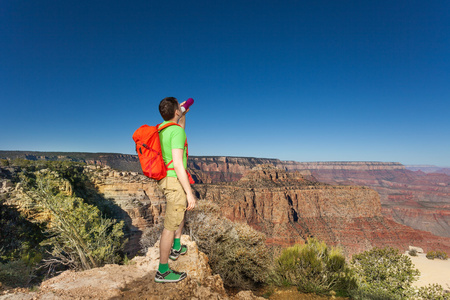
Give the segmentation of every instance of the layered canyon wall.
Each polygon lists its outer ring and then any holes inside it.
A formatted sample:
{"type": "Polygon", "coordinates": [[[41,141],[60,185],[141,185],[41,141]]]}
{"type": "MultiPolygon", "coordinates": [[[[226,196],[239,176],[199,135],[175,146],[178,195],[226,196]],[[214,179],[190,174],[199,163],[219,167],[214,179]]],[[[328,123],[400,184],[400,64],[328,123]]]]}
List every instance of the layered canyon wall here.
{"type": "MultiPolygon", "coordinates": [[[[299,172],[305,179],[323,182],[335,185],[354,186],[368,186],[380,194],[381,210],[382,215],[393,221],[421,230],[429,231],[436,235],[450,237],[450,176],[442,173],[427,173],[409,170],[399,163],[369,162],[310,162],[306,163],[273,159],[234,157],[208,157],[190,156],[188,166],[190,171],[197,183],[204,183],[235,182],[241,179],[245,172],[264,164],[270,164],[277,168],[293,172],[299,172]]],[[[0,158],[25,158],[35,160],[65,160],[80,161],[99,166],[110,166],[115,169],[141,173],[137,155],[130,155],[107,153],[61,153],[10,151],[0,151],[0,158]]]]}
{"type": "Polygon", "coordinates": [[[427,174],[420,171],[411,171],[404,169],[390,169],[386,168],[375,170],[353,170],[337,169],[333,170],[313,169],[309,169],[314,177],[320,181],[332,184],[347,185],[362,185],[370,187],[379,193],[382,206],[382,211],[383,215],[399,223],[421,230],[429,231],[436,235],[450,237],[450,175],[434,173],[427,174]]]}
{"type": "Polygon", "coordinates": [[[87,170],[96,190],[104,197],[113,201],[122,209],[122,218],[125,222],[126,228],[126,237],[129,239],[125,250],[131,257],[137,254],[140,249],[140,239],[145,228],[151,227],[161,222],[164,215],[166,203],[164,195],[158,187],[156,181],[148,178],[135,172],[120,171],[109,168],[111,167],[90,166],[86,166],[87,170]]]}
{"type": "Polygon", "coordinates": [[[336,186],[324,184],[308,180],[298,172],[289,172],[269,166],[261,166],[247,172],[239,181],[231,183],[203,184],[194,185],[201,198],[218,203],[224,216],[234,221],[247,223],[256,229],[263,232],[267,235],[269,244],[287,246],[297,243],[304,243],[308,237],[313,236],[325,241],[327,244],[341,246],[348,256],[376,247],[382,247],[389,245],[406,251],[410,245],[422,247],[425,251],[433,249],[450,250],[450,238],[438,237],[426,232],[415,230],[407,226],[401,225],[384,217],[381,212],[381,204],[378,194],[373,190],[366,187],[354,186],[336,186]]]}
{"type": "MultiPolygon", "coordinates": [[[[305,178],[335,185],[353,185],[370,187],[379,193],[382,206],[382,214],[395,222],[409,226],[416,229],[428,231],[436,235],[450,237],[450,176],[443,173],[429,173],[407,170],[404,165],[394,162],[310,162],[306,163],[290,161],[283,161],[272,159],[263,163],[269,163],[276,167],[293,172],[300,172],[305,178]]],[[[189,164],[190,169],[201,174],[197,178],[197,182],[212,183],[227,181],[236,181],[242,178],[243,174],[258,165],[256,160],[243,158],[235,159],[223,157],[195,157],[189,164]]]]}

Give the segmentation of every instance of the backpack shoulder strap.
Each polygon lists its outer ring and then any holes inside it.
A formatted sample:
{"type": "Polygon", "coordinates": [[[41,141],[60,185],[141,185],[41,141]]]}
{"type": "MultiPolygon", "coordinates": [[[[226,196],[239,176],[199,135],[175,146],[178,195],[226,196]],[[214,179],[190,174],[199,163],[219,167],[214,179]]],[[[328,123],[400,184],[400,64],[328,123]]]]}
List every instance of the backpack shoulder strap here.
{"type": "Polygon", "coordinates": [[[156,126],[158,131],[159,132],[168,127],[174,125],[176,125],[182,127],[179,124],[172,122],[165,124],[163,126],[159,126],[162,124],[159,124],[156,126]]]}

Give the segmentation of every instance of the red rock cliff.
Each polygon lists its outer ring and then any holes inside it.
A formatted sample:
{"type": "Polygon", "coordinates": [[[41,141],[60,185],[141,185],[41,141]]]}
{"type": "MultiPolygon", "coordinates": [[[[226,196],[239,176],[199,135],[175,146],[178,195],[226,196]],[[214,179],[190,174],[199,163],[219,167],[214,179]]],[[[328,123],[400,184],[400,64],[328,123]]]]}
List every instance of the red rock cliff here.
{"type": "Polygon", "coordinates": [[[304,177],[335,185],[350,185],[367,186],[379,193],[383,215],[399,223],[421,230],[429,231],[436,235],[450,237],[450,210],[448,206],[450,202],[450,176],[442,173],[424,173],[420,171],[408,171],[401,163],[379,162],[312,162],[306,163],[290,161],[282,161],[275,159],[268,159],[213,157],[194,157],[190,163],[190,169],[197,173],[197,182],[210,183],[235,181],[241,178],[245,172],[262,163],[269,163],[284,170],[301,172],[304,177]]]}
{"type": "Polygon", "coordinates": [[[237,182],[222,184],[204,184],[194,186],[200,197],[219,203],[225,216],[233,221],[246,222],[256,229],[265,232],[268,238],[268,243],[285,246],[291,245],[295,243],[303,243],[308,236],[314,236],[332,245],[339,245],[343,247],[347,255],[370,249],[375,246],[382,247],[388,245],[404,250],[410,245],[422,247],[426,250],[433,249],[450,250],[450,239],[437,237],[429,233],[415,230],[409,227],[398,224],[384,217],[381,212],[381,204],[378,194],[373,190],[365,187],[353,186],[333,186],[307,180],[297,172],[288,172],[279,169],[264,167],[250,171],[237,182]]]}

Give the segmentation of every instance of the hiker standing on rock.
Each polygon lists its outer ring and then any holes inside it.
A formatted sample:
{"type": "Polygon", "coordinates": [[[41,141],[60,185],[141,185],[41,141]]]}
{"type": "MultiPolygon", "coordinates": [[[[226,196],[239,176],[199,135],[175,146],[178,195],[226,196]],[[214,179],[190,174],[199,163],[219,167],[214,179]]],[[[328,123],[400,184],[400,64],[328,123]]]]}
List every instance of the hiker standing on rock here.
{"type": "Polygon", "coordinates": [[[166,198],[166,209],[164,223],[164,228],[160,240],[160,262],[158,270],[155,277],[155,282],[177,282],[187,277],[186,272],[179,272],[171,270],[168,265],[168,259],[177,260],[179,256],[187,253],[187,245],[181,245],[180,240],[184,223],[185,211],[193,209],[196,204],[196,200],[193,194],[190,184],[194,182],[186,170],[188,154],[186,132],[185,134],[186,114],[189,110],[188,108],[184,113],[181,106],[186,102],[179,104],[177,99],[173,97],[167,97],[162,100],[159,105],[159,110],[164,122],[159,125],[159,129],[167,124],[172,123],[173,124],[159,131],[159,136],[161,144],[161,150],[164,162],[167,167],[167,176],[157,182],[163,191],[166,198]]]}

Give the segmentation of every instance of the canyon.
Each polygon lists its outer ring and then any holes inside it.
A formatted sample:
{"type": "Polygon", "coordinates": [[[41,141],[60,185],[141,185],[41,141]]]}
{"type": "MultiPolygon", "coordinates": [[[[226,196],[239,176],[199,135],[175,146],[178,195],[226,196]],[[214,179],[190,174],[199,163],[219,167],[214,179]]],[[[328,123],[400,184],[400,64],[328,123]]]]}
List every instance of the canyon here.
{"type": "MultiPolygon", "coordinates": [[[[432,250],[450,252],[450,238],[415,229],[395,222],[392,217],[385,217],[386,208],[382,206],[381,194],[371,187],[358,185],[347,178],[344,185],[336,175],[321,178],[316,169],[324,165],[319,164],[299,167],[291,162],[290,169],[276,160],[248,160],[241,158],[209,158],[204,160],[197,158],[198,166],[208,167],[211,173],[202,170],[191,164],[190,169],[200,182],[192,186],[198,198],[217,203],[223,216],[235,222],[245,223],[266,234],[266,244],[277,249],[299,243],[306,243],[309,237],[316,237],[329,245],[341,247],[347,257],[375,247],[391,246],[404,251],[411,246],[420,247],[426,252],[432,250]],[[227,182],[214,182],[215,178],[226,178],[227,169],[233,171],[234,179],[227,182]],[[239,166],[233,162],[247,163],[239,166]]],[[[165,200],[155,181],[135,172],[118,170],[102,164],[84,166],[84,171],[89,177],[94,191],[104,199],[111,200],[120,207],[126,226],[127,239],[126,251],[131,257],[140,250],[139,240],[144,230],[160,223],[165,213],[165,200]]],[[[157,260],[156,249],[150,249],[143,263],[136,257],[137,266],[121,266],[109,265],[102,268],[80,273],[67,272],[43,283],[38,294],[29,296],[37,298],[52,295],[64,298],[81,293],[107,298],[124,296],[137,299],[145,294],[162,292],[156,285],[150,284],[157,260]]],[[[207,266],[199,266],[192,264],[192,272],[207,272],[200,285],[197,279],[185,282],[189,297],[205,294],[229,298],[224,292],[220,277],[212,275],[207,266]]],[[[326,166],[326,170],[337,171],[340,175],[344,172],[367,172],[364,180],[369,181],[373,171],[389,174],[393,172],[406,172],[401,164],[371,163],[353,163],[340,170],[338,163],[326,166]]],[[[20,183],[13,183],[10,179],[15,167],[1,167],[0,172],[0,196],[12,205],[20,199],[20,183]]],[[[385,193],[390,202],[414,203],[415,195],[396,195],[385,193]]],[[[440,184],[445,177],[431,175],[440,184]]],[[[409,183],[414,182],[414,177],[407,179],[398,179],[409,183]]],[[[178,286],[172,292],[180,291],[178,286]]],[[[374,184],[381,181],[372,179],[374,184]]]]}
{"type": "MultiPolygon", "coordinates": [[[[297,243],[304,244],[309,237],[315,237],[331,245],[341,247],[347,256],[377,247],[391,246],[405,251],[410,246],[420,247],[426,251],[435,250],[450,252],[450,238],[434,235],[429,232],[417,230],[398,223],[384,216],[379,194],[373,189],[364,186],[348,185],[333,185],[317,181],[307,172],[287,171],[268,164],[262,164],[244,172],[240,179],[232,182],[202,183],[193,185],[197,198],[217,203],[223,216],[235,222],[245,222],[257,230],[266,234],[268,246],[285,247],[297,243]]],[[[165,210],[165,200],[155,181],[135,172],[121,171],[101,166],[87,165],[84,172],[88,174],[96,193],[118,205],[122,213],[121,219],[125,221],[128,242],[125,250],[131,258],[140,251],[140,238],[145,229],[161,223],[165,210]]],[[[0,185],[0,194],[9,194],[8,205],[20,200],[18,186],[10,182],[5,175],[9,168],[3,168],[0,185]]]]}
{"type": "Polygon", "coordinates": [[[450,176],[444,173],[426,173],[419,170],[415,171],[406,169],[403,164],[392,162],[314,162],[306,163],[273,159],[260,160],[228,157],[194,157],[190,159],[189,166],[193,173],[198,173],[196,182],[211,183],[216,183],[224,181],[231,182],[239,180],[245,172],[259,164],[267,163],[290,172],[299,172],[306,178],[334,185],[349,186],[368,186],[380,194],[381,210],[382,215],[398,223],[420,230],[427,231],[439,236],[450,237],[450,176]]]}
{"type": "MultiPolygon", "coordinates": [[[[299,211],[294,209],[302,195],[314,195],[315,199],[319,198],[317,185],[322,182],[320,194],[330,198],[337,198],[346,193],[360,193],[372,209],[373,215],[366,215],[360,211],[361,218],[351,218],[355,224],[363,230],[371,231],[363,221],[368,217],[382,220],[382,226],[389,228],[398,224],[422,231],[430,232],[435,236],[450,237],[450,176],[443,173],[426,173],[419,170],[409,170],[401,163],[377,162],[313,162],[305,163],[275,159],[232,157],[210,157],[190,156],[188,168],[197,183],[195,186],[198,196],[219,199],[217,194],[220,188],[223,194],[232,194],[235,198],[244,193],[244,204],[238,204],[220,198],[226,206],[224,213],[229,219],[242,221],[247,218],[254,228],[261,228],[271,236],[268,241],[285,246],[304,239],[309,233],[308,228],[322,228],[320,233],[315,232],[315,236],[328,236],[327,240],[336,242],[345,238],[335,233],[331,234],[327,227],[337,228],[344,223],[333,223],[336,218],[344,217],[347,212],[335,210],[333,218],[326,219],[322,215],[313,224],[300,226],[304,219],[299,211]],[[290,185],[290,192],[273,190],[281,187],[272,185],[265,181],[266,187],[251,191],[242,189],[243,181],[247,184],[258,181],[248,179],[247,173],[263,165],[270,165],[278,171],[271,176],[284,176],[285,180],[290,176],[301,176],[303,183],[308,180],[315,188],[306,188],[304,183],[296,190],[290,185]],[[275,206],[272,225],[261,221],[257,214],[267,215],[271,202],[278,203],[283,193],[289,196],[285,207],[275,206]],[[254,209],[254,198],[265,198],[264,207],[254,209]],[[323,183],[334,186],[328,188],[323,183]]],[[[71,153],[14,152],[0,151],[0,159],[24,158],[34,160],[68,160],[85,162],[92,166],[102,167],[107,166],[112,168],[98,173],[106,172],[112,174],[98,176],[95,180],[98,191],[122,203],[124,211],[133,216],[129,222],[132,240],[138,240],[142,227],[157,223],[164,208],[163,198],[154,187],[152,182],[141,175],[139,162],[136,155],[99,153],[95,154],[71,153]]],[[[359,246],[349,246],[349,253],[359,251],[359,246]]],[[[402,235],[411,235],[406,228],[402,227],[402,235]]]]}
{"type": "Polygon", "coordinates": [[[450,237],[450,176],[442,173],[425,173],[421,171],[412,171],[399,164],[393,163],[383,165],[379,163],[375,165],[372,163],[366,167],[348,168],[348,164],[341,163],[342,167],[331,168],[319,165],[315,166],[308,166],[308,169],[317,180],[331,184],[346,185],[363,185],[372,188],[379,194],[382,207],[382,214],[398,223],[417,229],[431,232],[435,235],[450,237]]]}
{"type": "Polygon", "coordinates": [[[199,184],[195,185],[195,189],[201,198],[218,203],[224,216],[236,222],[245,222],[254,228],[267,234],[267,244],[285,247],[297,243],[304,244],[310,236],[324,241],[329,245],[338,246],[342,248],[347,256],[377,247],[383,247],[387,245],[400,249],[405,250],[411,245],[421,247],[425,251],[436,249],[449,252],[450,248],[450,238],[435,236],[429,232],[417,230],[407,226],[399,224],[390,219],[383,216],[380,198],[376,191],[368,187],[351,185],[347,186],[326,184],[308,179],[299,172],[290,172],[277,168],[272,165],[260,165],[245,173],[240,180],[229,183],[199,184]]]}

